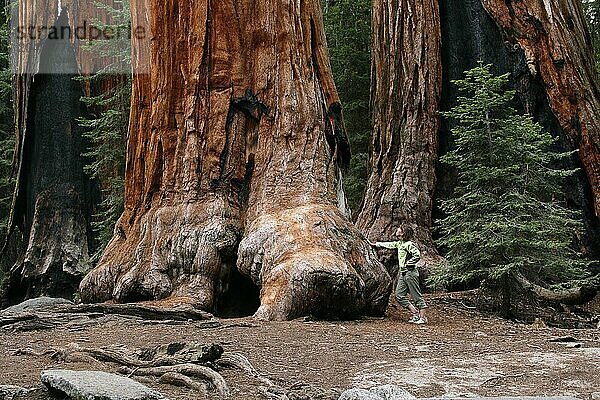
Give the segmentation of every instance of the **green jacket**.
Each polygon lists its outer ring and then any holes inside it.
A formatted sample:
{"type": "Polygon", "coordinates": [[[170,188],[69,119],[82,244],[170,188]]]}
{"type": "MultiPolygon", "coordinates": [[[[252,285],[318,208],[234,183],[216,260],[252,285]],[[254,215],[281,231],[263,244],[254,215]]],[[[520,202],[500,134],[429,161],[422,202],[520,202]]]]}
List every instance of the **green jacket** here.
{"type": "Polygon", "coordinates": [[[410,241],[405,242],[399,241],[394,242],[376,242],[374,246],[390,249],[397,249],[398,254],[399,270],[401,272],[416,268],[416,265],[419,261],[421,256],[420,252],[418,248],[414,243],[410,241]]]}

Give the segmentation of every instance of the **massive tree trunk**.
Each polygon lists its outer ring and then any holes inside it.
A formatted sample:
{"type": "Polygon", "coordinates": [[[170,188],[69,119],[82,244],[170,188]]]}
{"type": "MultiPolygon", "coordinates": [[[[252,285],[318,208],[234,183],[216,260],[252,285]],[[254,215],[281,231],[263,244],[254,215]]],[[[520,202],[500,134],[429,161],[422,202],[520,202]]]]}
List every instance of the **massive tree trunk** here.
{"type": "MultiPolygon", "coordinates": [[[[77,118],[86,114],[79,98],[84,94],[81,85],[72,79],[82,70],[81,54],[69,38],[48,37],[50,30],[43,31],[40,37],[31,36],[35,31],[26,30],[20,39],[16,59],[16,95],[17,139],[14,163],[17,179],[17,184],[11,216],[11,228],[18,227],[23,234],[26,245],[22,255],[12,269],[7,295],[11,302],[42,295],[71,297],[77,289],[79,282],[91,266],[88,255],[92,243],[88,221],[93,209],[94,187],[84,174],[82,154],[85,150],[77,118]]],[[[70,12],[65,3],[59,16],[58,2],[39,2],[33,1],[19,1],[18,13],[12,22],[15,27],[43,27],[48,28],[75,27],[79,16],[70,12]]],[[[68,2],[72,9],[79,10],[75,3],[68,2]]]]}
{"type": "Polygon", "coordinates": [[[415,229],[415,239],[430,264],[438,258],[431,235],[433,198],[436,178],[435,170],[438,153],[438,132],[440,125],[438,110],[442,85],[440,18],[437,0],[416,1],[412,0],[391,1],[377,0],[373,2],[373,27],[372,102],[374,129],[370,167],[370,175],[362,208],[356,224],[371,240],[390,239],[399,224],[411,224],[415,229]]]}
{"type": "Polygon", "coordinates": [[[250,300],[234,286],[244,283],[245,295],[252,296],[251,286],[260,289],[260,307],[255,315],[270,319],[288,319],[307,314],[345,317],[362,313],[382,314],[390,291],[390,277],[360,234],[346,218],[346,207],[340,180],[340,166],[348,163],[349,151],[341,117],[341,109],[330,71],[318,0],[274,1],[185,1],[136,0],[132,4],[133,27],[147,31],[144,38],[134,38],[134,83],[126,176],[125,211],[118,224],[113,238],[97,267],[81,283],[81,297],[88,302],[111,300],[119,301],[160,300],[162,305],[187,304],[211,311],[234,296],[240,304],[250,300]]]}

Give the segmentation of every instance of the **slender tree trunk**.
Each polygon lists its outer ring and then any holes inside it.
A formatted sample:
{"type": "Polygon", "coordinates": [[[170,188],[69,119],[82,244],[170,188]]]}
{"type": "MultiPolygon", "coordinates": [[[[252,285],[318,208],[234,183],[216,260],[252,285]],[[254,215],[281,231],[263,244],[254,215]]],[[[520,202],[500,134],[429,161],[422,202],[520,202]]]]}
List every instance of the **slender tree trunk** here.
{"type": "Polygon", "coordinates": [[[249,301],[230,288],[238,271],[260,289],[261,304],[256,316],[271,319],[287,319],[309,314],[320,316],[347,316],[361,313],[382,314],[389,294],[390,277],[358,231],[347,221],[345,202],[340,182],[340,166],[348,163],[349,152],[338,98],[331,75],[318,0],[211,1],[137,0],[132,3],[133,27],[146,29],[146,38],[133,40],[135,76],[126,175],[125,211],[99,264],[80,285],[83,301],[107,301],[161,300],[161,305],[188,304],[211,311],[225,296],[239,296],[239,302],[249,301]]]}
{"type": "Polygon", "coordinates": [[[370,175],[362,208],[357,220],[357,226],[372,240],[390,239],[399,224],[410,224],[414,227],[417,242],[429,263],[434,262],[438,257],[431,235],[433,198],[436,177],[435,170],[438,153],[438,133],[440,125],[439,106],[442,83],[440,19],[437,1],[395,0],[391,1],[377,0],[373,4],[373,27],[372,100],[374,128],[370,166],[370,175]]]}
{"type": "MultiPolygon", "coordinates": [[[[41,295],[71,297],[78,286],[79,282],[91,266],[88,255],[91,240],[89,221],[93,209],[94,187],[84,174],[82,154],[85,150],[77,118],[86,114],[79,98],[84,94],[81,85],[73,79],[82,68],[80,54],[68,37],[63,40],[28,36],[33,32],[26,30],[16,54],[16,99],[17,139],[14,163],[17,179],[16,189],[11,216],[11,229],[17,226],[24,236],[26,244],[23,254],[11,270],[8,294],[10,302],[41,295]]],[[[21,27],[75,27],[79,18],[65,7],[59,17],[58,2],[21,1],[13,23],[21,27]]]]}

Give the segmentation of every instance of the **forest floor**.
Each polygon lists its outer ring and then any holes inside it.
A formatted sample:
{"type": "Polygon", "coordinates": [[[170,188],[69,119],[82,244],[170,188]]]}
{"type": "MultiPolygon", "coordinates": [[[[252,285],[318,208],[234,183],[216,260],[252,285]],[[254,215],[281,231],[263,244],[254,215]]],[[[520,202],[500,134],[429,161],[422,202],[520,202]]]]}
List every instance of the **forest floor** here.
{"type": "MultiPolygon", "coordinates": [[[[41,353],[53,348],[61,348],[73,342],[88,347],[123,345],[133,348],[190,341],[221,344],[226,352],[240,352],[248,358],[260,374],[287,391],[290,398],[319,399],[336,399],[343,390],[354,387],[366,388],[386,384],[397,384],[419,398],[437,397],[504,396],[570,396],[582,399],[600,399],[600,329],[569,330],[521,324],[478,313],[446,295],[430,295],[429,325],[418,326],[407,323],[408,314],[391,306],[386,318],[347,322],[322,322],[298,320],[290,322],[265,322],[247,318],[221,320],[223,326],[205,329],[198,321],[178,324],[159,323],[119,317],[72,329],[66,327],[18,333],[0,330],[0,383],[30,387],[38,386],[40,373],[43,369],[64,369],[117,371],[117,365],[86,359],[59,361],[41,353]],[[569,336],[578,343],[557,343],[553,339],[569,336]]],[[[237,370],[225,370],[222,374],[229,385],[234,399],[268,399],[261,382],[237,370]]],[[[173,399],[212,398],[187,389],[150,382],[143,382],[173,399]]]]}

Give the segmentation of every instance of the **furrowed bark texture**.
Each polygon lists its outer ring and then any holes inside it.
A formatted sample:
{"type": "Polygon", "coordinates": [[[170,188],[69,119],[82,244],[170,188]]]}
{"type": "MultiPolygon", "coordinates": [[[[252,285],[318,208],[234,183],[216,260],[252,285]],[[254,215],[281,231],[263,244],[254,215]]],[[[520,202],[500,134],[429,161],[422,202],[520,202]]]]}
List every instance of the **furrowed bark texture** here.
{"type": "Polygon", "coordinates": [[[340,166],[348,163],[349,151],[341,116],[341,109],[329,66],[318,1],[178,1],[138,0],[132,2],[133,26],[146,26],[153,40],[133,40],[134,64],[138,71],[150,71],[135,77],[126,176],[126,208],[100,264],[81,283],[83,301],[163,300],[161,304],[186,303],[211,311],[224,296],[239,296],[239,302],[248,301],[229,286],[239,272],[261,289],[258,316],[271,319],[287,319],[306,314],[347,316],[362,313],[383,313],[391,279],[357,230],[345,219],[345,201],[340,183],[340,166]]]}
{"type": "Polygon", "coordinates": [[[533,0],[515,3],[490,0],[447,0],[438,4],[376,1],[373,6],[373,75],[372,98],[374,129],[369,183],[357,225],[371,239],[389,238],[398,224],[409,223],[416,227],[417,241],[430,262],[435,262],[437,255],[430,234],[432,198],[447,196],[454,183],[453,173],[439,166],[437,172],[439,183],[434,196],[433,192],[436,181],[435,164],[439,131],[442,154],[452,146],[451,127],[447,120],[439,128],[437,114],[439,102],[441,110],[448,110],[455,104],[458,93],[451,80],[462,78],[464,71],[474,67],[480,61],[493,64],[496,73],[512,72],[512,82],[518,94],[517,107],[529,113],[549,131],[561,136],[561,147],[565,149],[579,149],[579,156],[566,168],[583,167],[586,177],[580,175],[569,183],[577,189],[569,193],[570,200],[587,214],[586,223],[589,236],[582,245],[593,244],[597,231],[600,142],[598,91],[591,57],[589,36],[584,25],[580,4],[574,0],[565,2],[533,0]]]}
{"type": "Polygon", "coordinates": [[[433,196],[436,179],[435,169],[438,152],[438,131],[440,126],[439,107],[442,83],[440,17],[437,1],[394,0],[390,1],[376,0],[373,4],[373,34],[372,101],[374,130],[370,163],[370,175],[362,208],[357,220],[357,226],[372,240],[390,240],[399,224],[411,224],[415,231],[415,239],[428,261],[433,263],[438,257],[431,235],[433,196]]]}
{"type": "Polygon", "coordinates": [[[201,309],[213,309],[215,287],[223,270],[235,269],[235,251],[241,234],[239,197],[245,185],[244,137],[235,137],[235,133],[244,122],[228,119],[230,100],[236,97],[235,88],[242,88],[239,55],[240,42],[231,2],[164,2],[139,0],[131,2],[132,26],[145,30],[142,38],[134,36],[133,49],[134,79],[126,171],[125,210],[115,230],[115,235],[97,266],[81,283],[81,296],[84,301],[103,301],[111,299],[122,302],[171,298],[174,303],[189,303],[201,309]],[[150,34],[154,42],[150,47],[150,34]]]}
{"type": "Polygon", "coordinates": [[[509,44],[523,50],[530,73],[534,77],[539,74],[544,84],[550,105],[573,148],[579,150],[579,158],[592,191],[594,208],[596,216],[600,216],[600,93],[595,75],[591,38],[587,29],[581,3],[576,0],[530,0],[519,2],[506,2],[495,0],[482,0],[483,5],[502,30],[509,44]]]}
{"type": "MultiPolygon", "coordinates": [[[[243,274],[251,276],[254,282],[261,286],[261,306],[257,313],[261,318],[282,319],[309,314],[320,316],[351,316],[361,313],[382,314],[387,303],[390,278],[362,237],[348,220],[339,167],[348,165],[349,153],[348,144],[341,118],[341,111],[330,68],[319,1],[296,0],[288,3],[273,0],[258,2],[265,7],[247,22],[257,53],[244,58],[258,60],[252,71],[252,87],[267,103],[271,111],[247,142],[247,154],[254,154],[255,164],[246,216],[245,236],[240,245],[238,267],[243,274]]],[[[249,2],[244,2],[244,8],[251,7],[249,2]]]]}
{"type": "Polygon", "coordinates": [[[86,114],[79,99],[83,94],[81,85],[73,80],[77,73],[93,67],[82,56],[81,50],[73,41],[31,36],[30,27],[69,27],[73,30],[85,13],[76,2],[62,2],[62,14],[58,16],[58,3],[54,1],[23,0],[18,3],[18,14],[12,18],[25,33],[14,56],[17,71],[16,80],[16,147],[13,165],[17,182],[11,217],[11,227],[18,226],[27,243],[22,256],[12,268],[7,295],[10,301],[19,301],[25,298],[43,295],[70,297],[76,290],[81,279],[90,268],[88,253],[91,242],[89,224],[94,205],[94,185],[84,176],[82,154],[86,150],[76,119],[86,114]]]}

